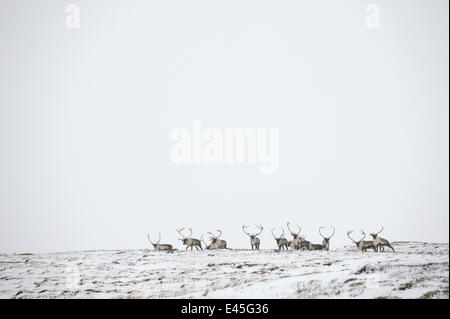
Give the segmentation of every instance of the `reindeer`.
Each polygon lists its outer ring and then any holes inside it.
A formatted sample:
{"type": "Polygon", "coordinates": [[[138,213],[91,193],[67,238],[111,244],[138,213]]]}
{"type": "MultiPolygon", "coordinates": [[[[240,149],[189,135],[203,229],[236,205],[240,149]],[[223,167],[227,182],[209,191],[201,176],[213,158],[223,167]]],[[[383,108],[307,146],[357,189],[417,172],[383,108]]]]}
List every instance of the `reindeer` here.
{"type": "MultiPolygon", "coordinates": [[[[308,242],[308,244],[307,249],[310,250],[322,250],[326,249],[324,245],[320,244],[314,244],[310,242],[308,242]]],[[[320,228],[319,231],[320,233],[320,228]]]]}
{"type": "Polygon", "coordinates": [[[210,240],[211,240],[210,249],[226,249],[227,247],[227,242],[224,240],[219,239],[220,236],[221,238],[222,232],[219,230],[216,231],[220,233],[218,234],[220,235],[216,236],[212,233],[210,232],[207,233],[211,235],[210,240]]]}
{"type": "Polygon", "coordinates": [[[276,241],[278,248],[278,250],[281,250],[281,248],[286,249],[287,251],[288,247],[288,242],[286,238],[284,237],[285,233],[284,234],[284,230],[281,226],[282,232],[282,233],[280,237],[276,237],[273,232],[273,231],[275,228],[272,229],[271,232],[273,236],[276,241]]]}
{"type": "Polygon", "coordinates": [[[376,248],[373,241],[363,241],[363,240],[366,236],[366,234],[361,229],[361,232],[363,236],[359,241],[355,241],[354,239],[350,237],[350,234],[354,231],[349,231],[348,230],[347,235],[356,245],[357,249],[361,251],[362,252],[367,252],[367,249],[372,248],[375,252],[376,250],[376,248]]]}
{"type": "Polygon", "coordinates": [[[191,237],[192,233],[192,229],[190,227],[189,229],[190,233],[188,236],[184,236],[181,232],[185,229],[183,228],[180,229],[176,231],[182,236],[181,240],[179,237],[178,239],[182,241],[183,245],[186,245],[186,250],[190,247],[192,251],[194,246],[198,251],[199,247],[202,251],[203,249],[201,245],[201,241],[197,239],[195,239],[191,237]]]}
{"type": "Polygon", "coordinates": [[[315,244],[309,243],[308,251],[309,250],[323,250],[325,247],[323,245],[319,244],[315,244]]]}
{"type": "Polygon", "coordinates": [[[159,234],[159,238],[157,242],[155,243],[152,242],[149,235],[148,234],[148,239],[153,246],[156,251],[164,251],[173,252],[173,248],[172,245],[168,244],[159,244],[159,243],[161,239],[161,234],[159,234]]]}
{"type": "Polygon", "coordinates": [[[256,227],[260,229],[259,233],[255,234],[257,233],[251,234],[246,232],[245,228],[247,228],[250,226],[243,225],[242,228],[245,234],[249,236],[250,238],[250,242],[252,250],[257,249],[255,250],[259,250],[260,243],[260,239],[257,237],[256,236],[260,235],[263,229],[263,226],[261,225],[256,225],[256,227]]]}
{"type": "Polygon", "coordinates": [[[329,225],[333,228],[333,232],[329,237],[325,237],[321,232],[321,229],[326,227],[323,226],[319,228],[319,233],[323,238],[322,244],[325,250],[329,251],[329,244],[330,238],[334,235],[335,231],[335,230],[334,226],[329,225]]]}
{"type": "Polygon", "coordinates": [[[298,229],[298,232],[293,232],[290,228],[289,224],[291,223],[287,222],[287,227],[293,238],[293,240],[288,242],[288,245],[290,249],[294,249],[296,250],[300,249],[300,246],[301,240],[299,236],[299,235],[301,231],[301,227],[298,225],[297,224],[298,229]]]}
{"type": "Polygon", "coordinates": [[[369,234],[373,237],[373,241],[375,248],[376,246],[376,251],[384,251],[384,246],[386,246],[390,248],[394,252],[395,252],[394,248],[391,245],[389,241],[385,239],[378,236],[378,234],[382,232],[384,229],[382,225],[381,226],[381,230],[376,233],[371,233],[369,234]]]}
{"type": "Polygon", "coordinates": [[[309,241],[305,240],[305,238],[301,236],[298,236],[300,242],[299,247],[299,249],[305,249],[309,250],[310,245],[311,243],[309,241]]]}

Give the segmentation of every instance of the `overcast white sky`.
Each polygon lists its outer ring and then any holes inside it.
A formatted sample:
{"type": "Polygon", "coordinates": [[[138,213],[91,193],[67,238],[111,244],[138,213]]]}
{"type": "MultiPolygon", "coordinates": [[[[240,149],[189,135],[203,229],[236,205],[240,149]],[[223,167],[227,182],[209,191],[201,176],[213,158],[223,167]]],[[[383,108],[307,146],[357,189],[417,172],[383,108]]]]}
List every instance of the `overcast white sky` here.
{"type": "Polygon", "coordinates": [[[276,247],[269,228],[290,222],[301,224],[308,239],[319,243],[318,226],[334,224],[337,232],[331,246],[350,243],[345,234],[348,229],[372,231],[384,224],[383,237],[393,240],[449,241],[449,83],[448,0],[371,1],[380,6],[380,29],[369,29],[365,26],[367,1],[289,0],[89,1],[72,1],[80,5],[80,30],[66,29],[65,1],[0,1],[0,252],[42,252],[93,249],[147,248],[146,234],[162,232],[163,242],[177,244],[175,227],[192,226],[195,236],[221,227],[230,247],[250,247],[240,227],[244,224],[263,223],[262,248],[276,247]],[[177,127],[191,127],[193,120],[201,120],[205,127],[279,127],[279,169],[276,175],[260,175],[255,165],[174,165],[170,160],[170,131],[177,127]]]}

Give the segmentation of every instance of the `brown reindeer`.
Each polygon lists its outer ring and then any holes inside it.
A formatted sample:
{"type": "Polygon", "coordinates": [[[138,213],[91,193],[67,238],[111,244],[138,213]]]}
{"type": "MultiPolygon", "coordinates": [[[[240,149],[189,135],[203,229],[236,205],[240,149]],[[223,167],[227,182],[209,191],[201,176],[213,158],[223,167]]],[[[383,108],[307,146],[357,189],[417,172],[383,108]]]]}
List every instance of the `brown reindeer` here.
{"type": "Polygon", "coordinates": [[[244,225],[243,224],[242,228],[245,234],[249,236],[250,238],[250,242],[252,250],[257,249],[255,250],[259,250],[260,244],[260,239],[256,236],[260,235],[263,229],[263,226],[261,225],[256,225],[257,228],[259,228],[259,233],[254,233],[252,234],[245,231],[247,230],[244,230],[250,226],[244,225]]]}
{"type": "Polygon", "coordinates": [[[152,242],[149,235],[148,234],[148,239],[153,246],[156,251],[164,251],[173,252],[173,246],[169,244],[159,244],[159,243],[161,239],[161,234],[159,234],[159,238],[157,242],[155,243],[152,242]]]}
{"type": "Polygon", "coordinates": [[[309,250],[311,248],[309,248],[311,243],[305,239],[306,238],[302,236],[298,236],[298,237],[300,241],[299,249],[305,249],[309,250]]]}
{"type": "Polygon", "coordinates": [[[301,231],[301,228],[298,224],[297,226],[298,228],[298,232],[295,232],[290,229],[290,224],[291,223],[287,222],[287,227],[293,238],[293,240],[289,242],[288,243],[289,248],[297,250],[301,248],[300,247],[301,240],[299,236],[299,235],[301,231]]]}
{"type": "MultiPolygon", "coordinates": [[[[309,245],[307,247],[308,250],[323,250],[325,249],[324,245],[320,244],[314,244],[309,242],[309,245]]],[[[320,234],[320,230],[319,228],[319,232],[320,234]]]]}
{"type": "Polygon", "coordinates": [[[385,239],[378,236],[378,234],[382,232],[384,229],[382,225],[381,226],[381,230],[376,233],[371,233],[369,234],[373,237],[373,241],[375,248],[376,246],[376,251],[384,251],[384,246],[386,246],[390,248],[394,252],[395,252],[394,248],[391,245],[389,241],[385,239]]]}
{"type": "Polygon", "coordinates": [[[355,241],[354,239],[350,237],[350,234],[354,231],[349,231],[348,230],[347,235],[356,245],[357,249],[361,251],[362,252],[367,252],[367,249],[372,248],[375,252],[376,250],[376,248],[373,241],[363,241],[363,240],[366,236],[366,234],[361,229],[361,232],[363,236],[359,241],[355,241]]]}
{"type": "Polygon", "coordinates": [[[309,250],[323,250],[324,248],[325,247],[321,244],[315,244],[309,243],[308,251],[309,250]]]}
{"type": "Polygon", "coordinates": [[[190,227],[189,229],[190,233],[188,236],[184,236],[181,232],[185,229],[183,228],[179,229],[177,229],[177,231],[182,237],[181,239],[179,238],[180,241],[182,241],[183,245],[186,245],[186,250],[190,247],[192,251],[194,246],[198,251],[199,247],[202,251],[203,249],[201,245],[201,241],[197,239],[191,237],[192,233],[192,229],[190,227]]]}
{"type": "Polygon", "coordinates": [[[272,229],[271,232],[273,236],[276,241],[277,247],[278,245],[278,250],[281,250],[281,248],[286,249],[287,251],[288,247],[288,242],[286,238],[284,237],[285,233],[284,234],[284,230],[281,226],[282,232],[283,233],[279,236],[281,237],[276,237],[273,232],[273,231],[275,228],[272,229]]]}
{"type": "Polygon", "coordinates": [[[211,235],[210,240],[211,240],[210,249],[226,249],[227,247],[227,242],[224,240],[219,239],[220,236],[221,238],[222,232],[219,230],[216,231],[219,232],[219,236],[218,234],[217,236],[210,232],[207,233],[211,235]]]}
{"type": "Polygon", "coordinates": [[[325,250],[329,251],[329,246],[330,238],[335,234],[335,230],[334,226],[329,225],[333,228],[333,233],[329,236],[327,237],[322,234],[321,231],[322,228],[326,228],[323,226],[319,228],[319,233],[323,238],[322,244],[325,250]]]}

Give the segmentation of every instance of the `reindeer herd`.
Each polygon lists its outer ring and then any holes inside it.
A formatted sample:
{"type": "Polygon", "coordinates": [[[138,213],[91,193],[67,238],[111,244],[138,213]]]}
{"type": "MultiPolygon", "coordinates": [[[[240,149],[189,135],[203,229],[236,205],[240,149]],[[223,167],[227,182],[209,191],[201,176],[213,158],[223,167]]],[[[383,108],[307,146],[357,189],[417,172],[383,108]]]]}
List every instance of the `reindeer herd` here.
{"type": "MultiPolygon", "coordinates": [[[[280,227],[281,231],[278,235],[273,232],[277,228],[272,228],[271,233],[275,240],[278,250],[297,250],[301,249],[306,250],[329,250],[331,237],[335,234],[335,228],[330,225],[332,231],[329,236],[325,236],[322,232],[323,226],[319,228],[319,234],[323,239],[321,244],[313,244],[300,235],[301,231],[301,227],[297,224],[297,229],[292,230],[289,221],[286,226],[292,236],[292,240],[288,240],[285,236],[284,228],[280,227]]],[[[209,250],[218,249],[228,249],[226,240],[220,239],[222,232],[217,229],[217,235],[208,231],[209,239],[209,243],[204,239],[205,233],[198,239],[192,238],[192,228],[188,229],[189,233],[184,232],[185,228],[175,229],[181,237],[179,240],[186,246],[186,250],[189,248],[199,250],[203,250],[202,241],[205,248],[209,250]]],[[[367,252],[368,249],[372,249],[376,252],[380,252],[384,251],[384,247],[389,247],[394,253],[395,251],[389,241],[378,236],[384,229],[382,225],[380,230],[375,233],[370,233],[374,240],[364,240],[366,236],[365,232],[361,230],[362,238],[357,241],[350,236],[354,231],[348,231],[347,235],[353,243],[355,243],[357,249],[362,252],[367,252]]],[[[252,250],[259,250],[261,241],[258,237],[264,229],[262,225],[256,225],[257,231],[252,233],[247,231],[249,225],[242,225],[242,230],[250,239],[250,245],[252,250]]],[[[160,244],[161,236],[159,233],[158,241],[154,244],[148,234],[148,239],[153,246],[155,250],[171,252],[175,250],[171,244],[160,244]]]]}

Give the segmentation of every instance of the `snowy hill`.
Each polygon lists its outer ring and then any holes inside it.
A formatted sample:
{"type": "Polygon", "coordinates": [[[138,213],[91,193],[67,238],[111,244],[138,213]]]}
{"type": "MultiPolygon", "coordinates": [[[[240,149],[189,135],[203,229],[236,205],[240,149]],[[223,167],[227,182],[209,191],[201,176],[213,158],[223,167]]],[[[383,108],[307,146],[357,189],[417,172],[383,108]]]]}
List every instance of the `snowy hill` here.
{"type": "Polygon", "coordinates": [[[377,253],[373,252],[361,253],[351,246],[329,251],[280,251],[270,250],[176,251],[171,254],[146,250],[94,251],[41,254],[0,254],[0,298],[449,298],[449,245],[417,242],[395,242],[396,253],[389,252],[377,253]]]}

